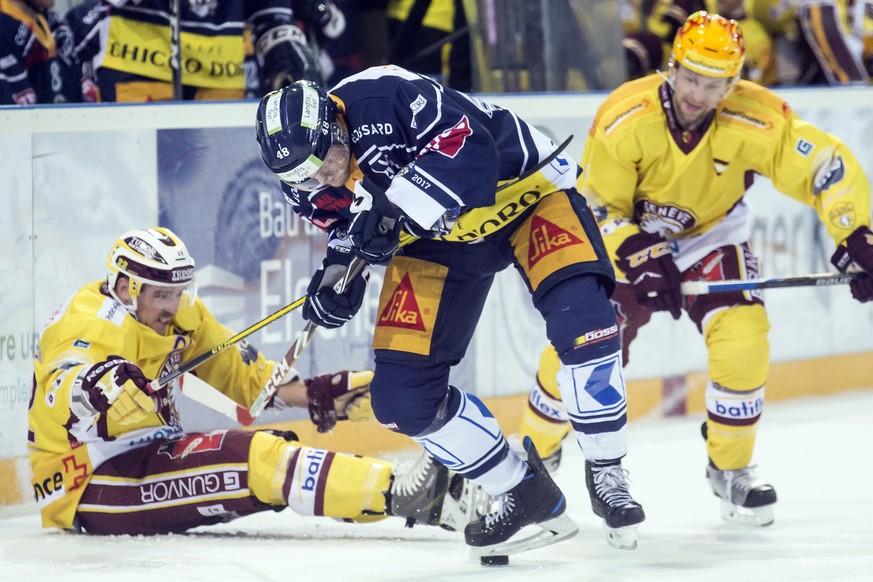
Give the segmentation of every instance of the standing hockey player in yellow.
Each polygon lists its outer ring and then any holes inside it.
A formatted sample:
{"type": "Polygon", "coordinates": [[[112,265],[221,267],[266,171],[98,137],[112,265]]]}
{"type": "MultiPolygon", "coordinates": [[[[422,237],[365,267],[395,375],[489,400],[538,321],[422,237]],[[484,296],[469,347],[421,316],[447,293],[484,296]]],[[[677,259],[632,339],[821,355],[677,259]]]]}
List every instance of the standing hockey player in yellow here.
{"type": "MultiPolygon", "coordinates": [[[[28,413],[28,441],[35,499],[41,510],[43,526],[78,530],[93,534],[143,535],[174,532],[227,521],[257,512],[291,507],[296,513],[366,521],[389,514],[436,525],[440,520],[449,478],[448,471],[426,455],[407,472],[397,475],[392,465],[378,459],[342,454],[304,446],[292,432],[233,430],[184,433],[174,403],[178,387],[151,393],[148,378],[161,377],[231,336],[194,294],[194,262],[181,240],[165,227],[125,232],[109,253],[107,278],[84,286],[53,313],[42,332],[35,357],[34,391],[28,413]]],[[[308,406],[313,421],[373,416],[366,388],[372,373],[343,373],[281,384],[275,396],[290,406],[308,406]]],[[[241,350],[225,350],[195,369],[198,376],[241,404],[249,406],[273,373],[274,365],[248,345],[241,350]]],[[[318,428],[326,430],[334,426],[332,421],[318,428]]]]}
{"type": "MultiPolygon", "coordinates": [[[[654,311],[666,311],[678,320],[684,308],[704,337],[709,356],[704,433],[709,461],[706,474],[713,493],[722,500],[722,515],[726,520],[761,526],[774,522],[775,488],[755,475],[751,462],[769,368],[768,320],[760,292],[736,292],[684,297],[679,288],[683,281],[758,278],[758,259],[750,247],[749,209],[743,199],[755,173],[768,177],[782,193],[814,208],[838,247],[831,261],[841,271],[865,271],[851,286],[853,297],[862,302],[873,300],[873,241],[870,185],[855,157],[839,139],[799,119],[787,104],[770,90],[739,78],[744,59],[743,37],[737,22],[701,11],[691,15],[676,35],[668,75],[653,75],[625,84],[612,93],[598,111],[583,153],[581,191],[589,198],[620,280],[613,298],[622,329],[623,360],[627,363],[629,346],[654,311]]],[[[530,436],[544,456],[557,455],[568,427],[554,379],[557,358],[546,350],[522,425],[521,436],[530,436]]]]}

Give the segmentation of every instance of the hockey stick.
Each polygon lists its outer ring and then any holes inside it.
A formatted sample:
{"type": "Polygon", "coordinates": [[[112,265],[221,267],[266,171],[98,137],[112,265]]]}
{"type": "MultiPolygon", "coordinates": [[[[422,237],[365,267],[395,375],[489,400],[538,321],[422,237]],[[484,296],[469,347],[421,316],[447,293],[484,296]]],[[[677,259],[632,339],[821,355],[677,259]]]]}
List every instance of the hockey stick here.
{"type": "MultiPolygon", "coordinates": [[[[234,335],[210,350],[201,354],[175,370],[155,380],[150,383],[150,392],[154,394],[177,378],[194,369],[234,344],[254,333],[304,304],[307,297],[303,296],[242,331],[234,335]]],[[[362,269],[365,263],[355,256],[350,263],[341,279],[333,288],[340,294],[345,288],[346,284],[362,269]]],[[[275,368],[273,376],[261,393],[267,389],[276,373],[275,368]]],[[[290,353],[296,348],[292,347],[290,353]]],[[[293,363],[288,365],[289,369],[293,363]]],[[[287,373],[287,368],[283,373],[287,373]]]]}
{"type": "Polygon", "coordinates": [[[169,61],[172,75],[172,79],[173,99],[180,102],[183,98],[183,90],[181,68],[181,41],[180,36],[181,0],[170,0],[169,28],[170,30],[170,57],[169,61]]]}
{"type": "Polygon", "coordinates": [[[800,276],[779,278],[745,280],[703,281],[686,281],[681,284],[681,290],[684,295],[698,295],[723,292],[792,287],[811,286],[828,286],[846,284],[850,283],[858,277],[860,273],[818,273],[800,276]]]}
{"type": "MultiPolygon", "coordinates": [[[[237,416],[240,424],[249,425],[261,413],[278,389],[279,385],[312,339],[318,327],[314,322],[308,321],[295,340],[291,347],[282,359],[275,364],[272,375],[254,401],[250,408],[239,410],[237,416]]],[[[355,255],[348,266],[342,278],[334,286],[334,290],[341,295],[351,280],[359,274],[367,263],[355,255]]]]}

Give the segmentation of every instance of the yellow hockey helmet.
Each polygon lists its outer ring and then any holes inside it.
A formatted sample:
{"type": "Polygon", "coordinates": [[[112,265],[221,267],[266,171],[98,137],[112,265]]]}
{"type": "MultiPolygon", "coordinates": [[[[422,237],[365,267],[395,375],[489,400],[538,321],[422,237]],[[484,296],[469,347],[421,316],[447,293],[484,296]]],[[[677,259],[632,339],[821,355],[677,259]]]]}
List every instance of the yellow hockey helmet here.
{"type": "Polygon", "coordinates": [[[108,290],[113,297],[121,302],[115,293],[115,287],[119,276],[123,275],[129,278],[129,291],[133,304],[127,307],[132,311],[136,311],[136,302],[144,284],[184,289],[188,291],[192,302],[196,293],[194,285],[194,261],[181,239],[167,228],[156,227],[143,230],[135,230],[124,233],[114,244],[107,260],[107,282],[108,290]]]}
{"type": "Polygon", "coordinates": [[[690,15],[676,35],[672,51],[672,63],[678,63],[689,70],[709,77],[726,78],[734,78],[739,76],[743,65],[745,54],[745,46],[741,29],[737,21],[703,11],[699,11],[690,15]]]}

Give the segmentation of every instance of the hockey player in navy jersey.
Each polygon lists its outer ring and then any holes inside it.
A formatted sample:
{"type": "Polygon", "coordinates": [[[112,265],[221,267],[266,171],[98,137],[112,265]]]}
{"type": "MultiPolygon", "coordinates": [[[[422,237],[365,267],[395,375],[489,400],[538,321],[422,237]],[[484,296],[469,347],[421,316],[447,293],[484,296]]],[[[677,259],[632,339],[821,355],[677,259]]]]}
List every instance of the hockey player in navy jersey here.
{"type": "MultiPolygon", "coordinates": [[[[465,355],[495,274],[512,265],[519,272],[545,322],[548,338],[560,356],[562,392],[582,450],[588,459],[619,459],[625,455],[626,404],[616,317],[609,301],[615,277],[587,203],[575,189],[579,168],[546,137],[514,114],[398,67],[375,67],[342,80],[329,94],[312,83],[300,82],[263,97],[257,115],[257,133],[264,161],[281,180],[285,197],[299,215],[328,232],[327,254],[309,286],[303,317],[332,329],[350,320],[361,306],[367,281],[366,269],[352,278],[341,294],[332,288],[354,258],[386,267],[374,334],[375,374],[371,387],[373,410],[384,427],[410,436],[451,469],[476,482],[498,499],[494,512],[466,527],[465,539],[478,555],[503,555],[559,541],[578,531],[565,512],[565,499],[544,468],[534,447],[526,445],[527,461],[512,452],[492,413],[474,394],[449,384],[449,370],[465,355]],[[542,529],[536,535],[507,541],[524,527],[535,524],[542,529]]],[[[642,521],[645,514],[624,490],[630,503],[621,508],[629,527],[642,521]]]]}
{"type": "Polygon", "coordinates": [[[64,19],[53,10],[54,0],[0,0],[0,105],[27,105],[81,101],[80,76],[80,66],[74,57],[72,32],[64,19]]]}

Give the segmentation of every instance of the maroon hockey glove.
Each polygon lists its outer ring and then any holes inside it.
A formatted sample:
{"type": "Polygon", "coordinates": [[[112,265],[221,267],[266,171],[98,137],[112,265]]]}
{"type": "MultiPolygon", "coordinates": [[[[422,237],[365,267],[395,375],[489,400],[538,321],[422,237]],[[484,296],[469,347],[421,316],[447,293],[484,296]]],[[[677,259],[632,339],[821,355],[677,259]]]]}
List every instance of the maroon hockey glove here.
{"type": "Polygon", "coordinates": [[[837,249],[831,259],[832,264],[842,273],[864,271],[861,275],[850,284],[852,295],[856,300],[863,303],[873,300],[873,233],[865,225],[855,230],[837,249]]]}
{"type": "Polygon", "coordinates": [[[683,300],[680,289],[681,275],[673,260],[668,242],[658,234],[641,232],[627,238],[617,249],[617,266],[625,273],[639,304],[655,311],[668,311],[674,319],[680,319],[683,300]]]}
{"type": "Polygon", "coordinates": [[[372,409],[369,402],[369,384],[373,377],[373,372],[368,370],[351,372],[344,370],[333,374],[326,374],[304,380],[308,401],[308,407],[310,418],[317,427],[318,432],[324,433],[330,431],[338,420],[348,420],[359,421],[373,419],[372,409]]]}
{"type": "Polygon", "coordinates": [[[72,396],[76,410],[81,414],[82,410],[106,414],[110,420],[123,424],[139,423],[158,408],[149,393],[149,380],[136,365],[118,356],[109,356],[107,360],[94,365],[83,372],[76,381],[72,396]]]}

